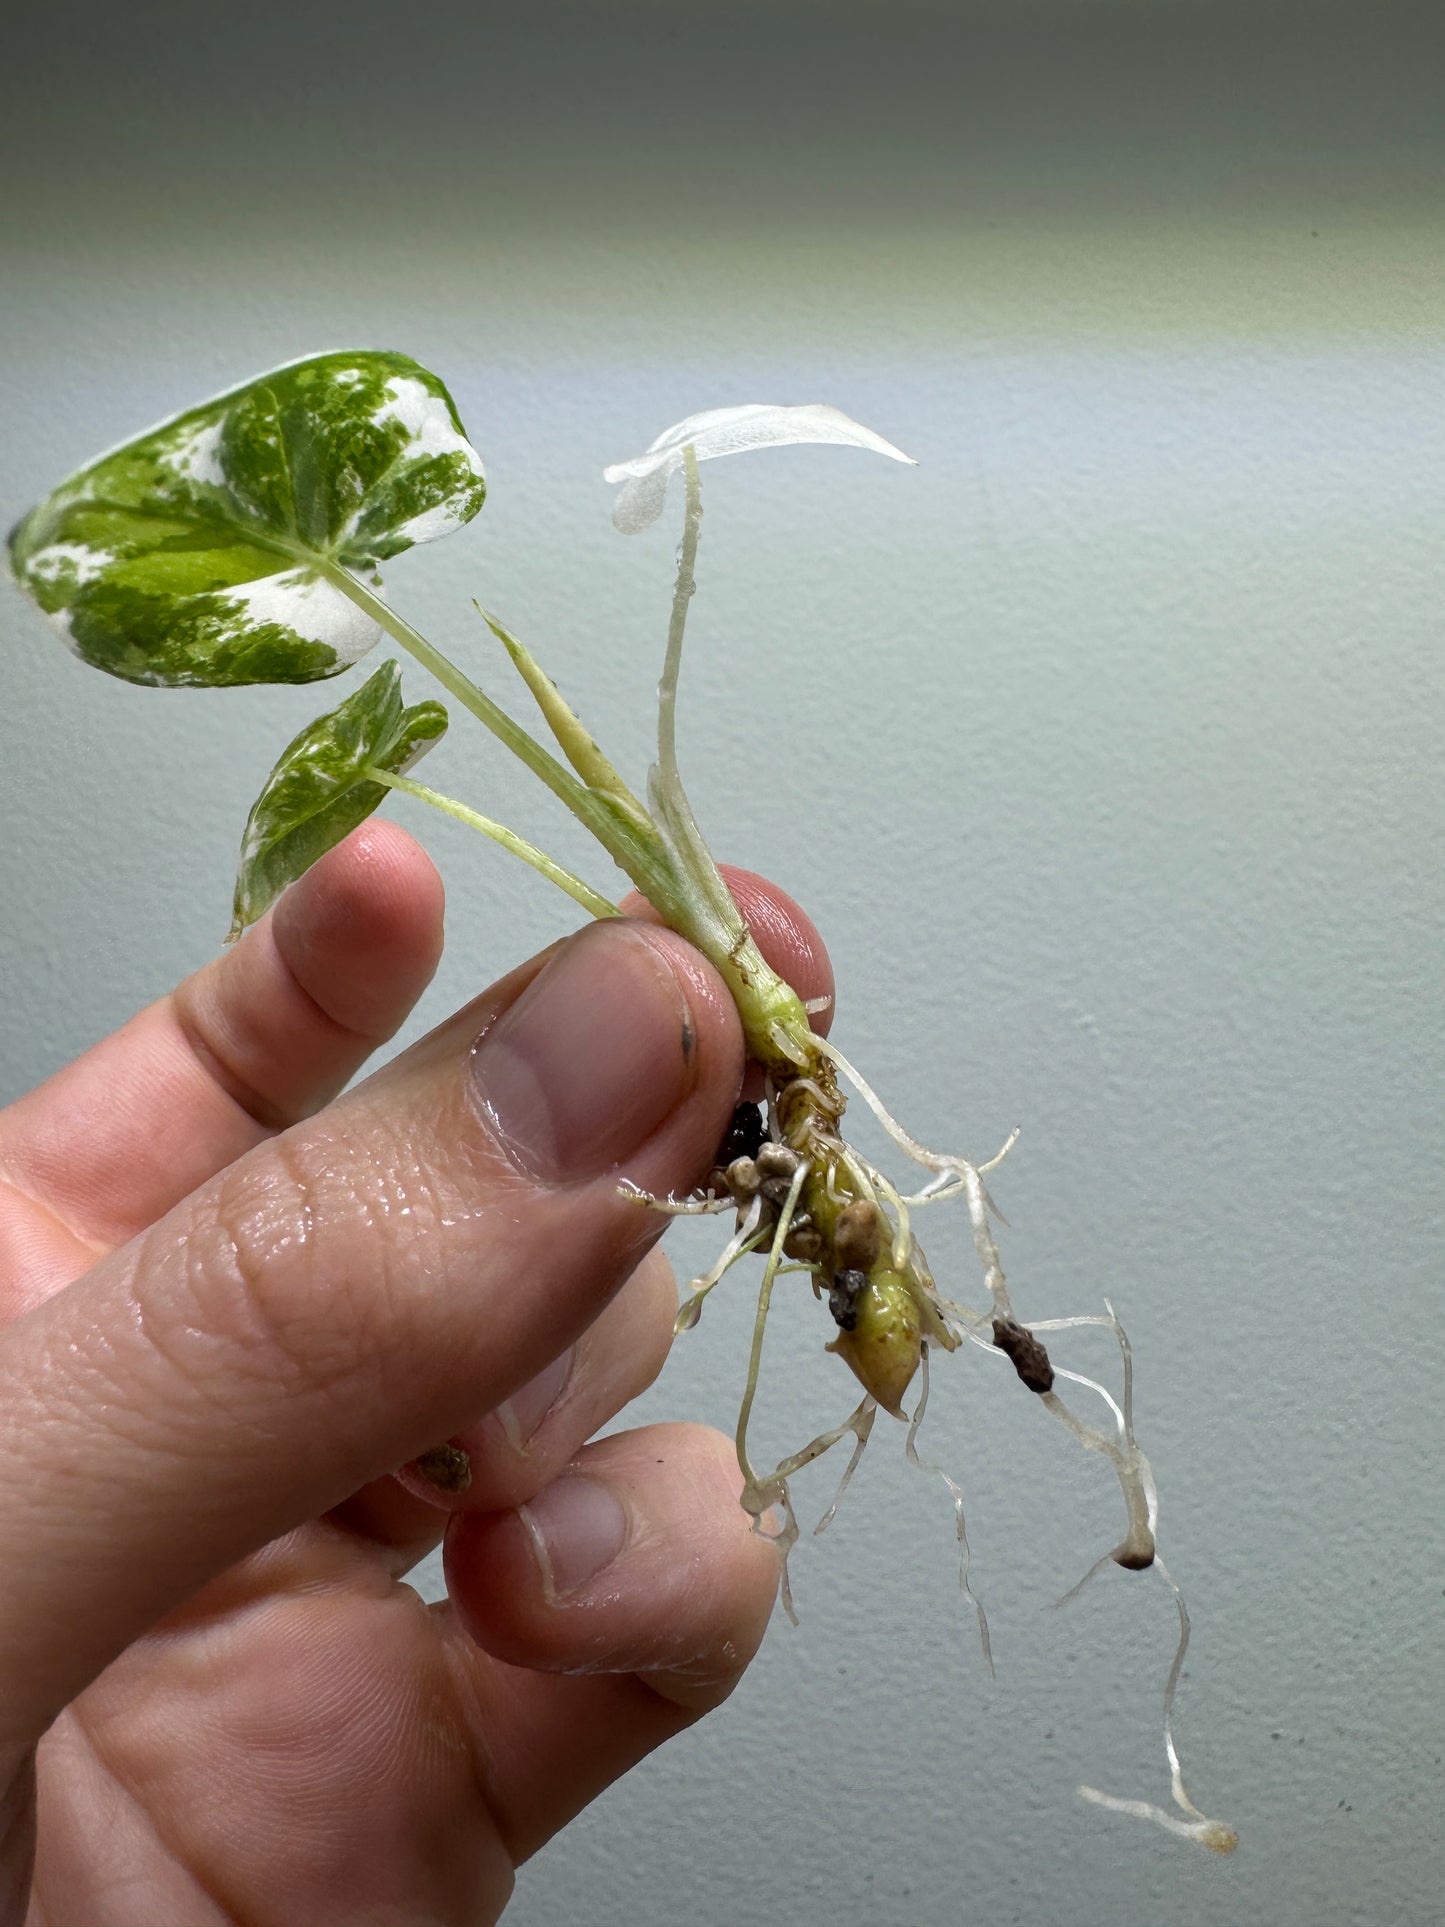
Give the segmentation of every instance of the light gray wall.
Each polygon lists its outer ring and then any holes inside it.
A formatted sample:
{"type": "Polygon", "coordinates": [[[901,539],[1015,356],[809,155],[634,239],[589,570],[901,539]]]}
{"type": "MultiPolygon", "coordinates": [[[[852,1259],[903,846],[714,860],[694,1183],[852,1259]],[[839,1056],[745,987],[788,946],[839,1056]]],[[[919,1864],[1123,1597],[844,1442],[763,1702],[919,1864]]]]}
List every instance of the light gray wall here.
{"type": "MultiPolygon", "coordinates": [[[[135,7],[102,24],[54,13],[8,69],[0,490],[6,520],[96,448],[274,361],[339,343],[400,346],[442,372],[487,460],[494,497],[471,532],[392,567],[389,592],[422,629],[503,684],[467,601],[477,593],[533,642],[624,768],[643,769],[673,539],[616,537],[597,472],[691,409],[746,399],[831,400],[918,455],[915,473],[835,451],[792,451],[706,471],[708,516],[683,726],[684,767],[718,853],[765,869],[809,905],[838,962],[840,1041],[921,1137],[982,1155],[1024,1125],[996,1189],[1018,1305],[1035,1318],[1116,1303],[1136,1346],[1139,1423],[1163,1490],[1163,1544],[1196,1618],[1178,1725],[1194,1790],[1243,1835],[1227,1864],[1076,1802],[1076,1782],[1165,1798],[1157,1703],[1173,1635],[1163,1587],[1110,1571],[1064,1615],[1044,1611],[1116,1532],[1111,1483],[977,1356],[939,1367],[929,1450],[963,1481],[999,1673],[988,1681],[957,1591],[948,1504],[885,1429],[831,1534],[796,1557],[801,1630],[778,1624],[736,1700],[613,1792],[524,1873],[512,1919],[625,1927],[931,1922],[1422,1927],[1441,1918],[1445,1551],[1439,1502],[1443,600],[1445,240],[1435,41],[1424,10],[1080,4],[941,14],[920,7],[534,10],[523,29],[474,8],[399,20],[319,7],[289,23],[135,7]]],[[[0,1072],[17,1092],[214,952],[244,811],[279,745],[321,706],[316,692],[143,693],[81,669],[7,589],[0,1072]]],[[[450,888],[450,951],[413,1034],[571,922],[570,906],[461,831],[401,812],[438,855],[450,888]]],[[[733,1422],[750,1310],[744,1281],[719,1296],[638,1414],[733,1422]]],[[[804,1305],[778,1321],[764,1386],[764,1434],[781,1453],[845,1410],[849,1390],[804,1305]]],[[[549,802],[460,725],[427,773],[608,881],[549,802]]],[[[962,1226],[941,1215],[928,1240],[936,1271],[977,1292],[962,1226]]],[[[1084,1336],[1058,1353],[1087,1369],[1108,1354],[1084,1336]]]]}

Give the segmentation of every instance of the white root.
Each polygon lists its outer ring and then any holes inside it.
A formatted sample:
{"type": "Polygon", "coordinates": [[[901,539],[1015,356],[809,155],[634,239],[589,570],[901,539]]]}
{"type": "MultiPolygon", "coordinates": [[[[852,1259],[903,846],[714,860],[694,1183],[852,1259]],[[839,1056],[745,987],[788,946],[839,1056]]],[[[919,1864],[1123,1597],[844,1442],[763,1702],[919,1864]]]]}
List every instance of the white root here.
{"type": "Polygon", "coordinates": [[[1215,1852],[1231,1852],[1238,1843],[1238,1834],[1225,1824],[1208,1818],[1192,1801],[1185,1785],[1173,1730],[1175,1698],[1191,1634],[1190,1621],[1181,1589],[1161,1560],[1156,1558],[1155,1565],[1174,1596],[1180,1627],[1180,1637],[1167,1680],[1164,1699],[1164,1732],[1166,1756],[1170,1768],[1172,1797],[1195,1827],[1202,1829],[1196,1836],[1215,1852]]]}
{"type": "Polygon", "coordinates": [[[690,1294],[680,1307],[675,1319],[674,1330],[678,1334],[693,1329],[699,1320],[705,1300],[732,1265],[756,1247],[766,1233],[763,1223],[764,1202],[761,1196],[755,1196],[742,1223],[708,1272],[691,1281],[690,1294]]]}
{"type": "Polygon", "coordinates": [[[1066,1329],[1086,1324],[1104,1325],[1112,1329],[1120,1349],[1123,1371],[1123,1406],[1097,1381],[1060,1368],[1055,1374],[1096,1392],[1109,1407],[1115,1421],[1116,1435],[1113,1439],[1077,1418],[1055,1391],[1042,1394],[1042,1402],[1085,1449],[1105,1456],[1114,1468],[1125,1503],[1127,1526],[1125,1538],[1108,1557],[1130,1569],[1145,1569],[1154,1558],[1157,1523],[1157,1490],[1151,1468],[1134,1435],[1132,1412],[1132,1350],[1110,1302],[1106,1299],[1107,1316],[1040,1321],[1032,1330],[1066,1329]]]}
{"type": "Polygon", "coordinates": [[[1178,1836],[1204,1846],[1221,1855],[1231,1854],[1238,1845],[1238,1833],[1225,1823],[1201,1817],[1196,1821],[1183,1820],[1152,1803],[1109,1795],[1091,1786],[1081,1784],[1077,1790],[1081,1797],[1108,1810],[1149,1821],[1178,1836]]]}
{"type": "Polygon", "coordinates": [[[822,1434],[782,1461],[765,1479],[750,1478],[741,1502],[753,1520],[753,1530],[776,1547],[781,1563],[780,1587],[782,1603],[789,1619],[795,1626],[798,1621],[791,1590],[788,1565],[789,1554],[800,1536],[788,1482],[795,1473],[822,1456],[850,1432],[856,1441],[832,1502],[814,1529],[815,1535],[824,1531],[832,1520],[869,1440],[878,1408],[871,1396],[866,1396],[842,1424],[822,1434]],[[783,1525],[776,1531],[768,1531],[762,1523],[768,1508],[777,1508],[783,1515],[783,1525]]]}
{"type": "Polygon", "coordinates": [[[1110,1327],[1119,1345],[1123,1367],[1122,1402],[1116,1401],[1104,1386],[1084,1375],[1059,1369],[1056,1374],[1095,1391],[1108,1406],[1115,1422],[1116,1436],[1112,1439],[1077,1418],[1054,1393],[1045,1394],[1043,1401],[1086,1449],[1100,1453],[1112,1462],[1124,1494],[1128,1524],[1125,1541],[1097,1561],[1055,1605],[1068,1605],[1106,1567],[1117,1564],[1133,1570],[1152,1565],[1172,1592],[1181,1631],[1164,1690],[1164,1744],[1170,1771],[1172,1797],[1183,1818],[1148,1802],[1110,1795],[1090,1786],[1079,1786],[1079,1794],[1097,1805],[1151,1822],[1224,1855],[1234,1850],[1239,1838],[1230,1826],[1206,1816],[1191,1800],[1185,1784],[1173,1729],[1175,1700],[1190,1637],[1190,1621],[1182,1591],[1157,1552],[1158,1494],[1152,1471],[1133,1432],[1132,1350],[1112,1305],[1106,1298],[1107,1317],[1084,1315],[1040,1322],[1029,1328],[1035,1332],[1092,1325],[1110,1327]]]}
{"type": "Polygon", "coordinates": [[[832,1522],[860,1461],[870,1436],[878,1407],[870,1394],[843,1428],[855,1432],[855,1445],[830,1503],[814,1528],[814,1536],[821,1535],[832,1522]]]}
{"type": "MultiPolygon", "coordinates": [[[[907,1195],[906,1202],[911,1206],[950,1201],[963,1193],[967,1184],[967,1173],[972,1170],[981,1176],[991,1172],[1001,1164],[1018,1140],[1021,1131],[1016,1127],[996,1154],[985,1163],[975,1166],[960,1158],[950,1158],[945,1161],[945,1167],[916,1192],[907,1195]]],[[[990,1201],[989,1208],[1002,1224],[1006,1222],[990,1201]]]]}
{"type": "Polygon", "coordinates": [[[620,1180],[617,1188],[620,1195],[651,1210],[667,1216],[714,1215],[734,1208],[735,1201],[730,1195],[718,1196],[708,1193],[681,1199],[661,1198],[640,1188],[625,1178],[620,1180]]]}
{"type": "Polygon", "coordinates": [[[1156,1557],[1154,1564],[1173,1596],[1179,1620],[1180,1633],[1164,1692],[1164,1741],[1171,1782],[1171,1793],[1179,1814],[1173,1814],[1150,1802],[1110,1795],[1085,1784],[1077,1788],[1080,1796],[1107,1809],[1149,1821],[1178,1836],[1191,1840],[1221,1855],[1232,1853],[1238,1844],[1238,1835],[1232,1827],[1203,1813],[1192,1800],[1185,1785],[1173,1730],[1175,1698],[1190,1638],[1190,1622],[1181,1590],[1161,1560],[1156,1557]]]}
{"type": "Polygon", "coordinates": [[[781,1023],[775,1022],[770,1026],[769,1035],[770,1041],[781,1054],[800,1068],[805,1068],[807,1064],[806,1047],[797,1041],[781,1023]]]}
{"type": "MultiPolygon", "coordinates": [[[[985,1164],[930,1150],[907,1133],[837,1047],[817,1038],[816,1047],[867,1104],[894,1142],[932,1175],[916,1192],[906,1194],[850,1147],[815,1128],[803,1137],[815,1157],[826,1156],[828,1199],[837,1206],[847,1194],[873,1203],[884,1222],[893,1266],[912,1271],[954,1340],[965,1339],[1004,1363],[1011,1361],[995,1340],[1002,1323],[1017,1325],[993,1227],[1006,1222],[983,1183],[1017,1142],[1017,1130],[985,1164]],[[954,1302],[937,1291],[911,1235],[910,1211],[957,1197],[964,1199],[988,1297],[987,1311],[954,1302]]],[[[1234,1850],[1235,1831],[1199,1810],[1185,1787],[1174,1732],[1174,1706],[1191,1629],[1182,1593],[1157,1555],[1158,1496],[1153,1473],[1134,1433],[1132,1350],[1112,1304],[1105,1298],[1105,1312],[1042,1320],[1020,1328],[1032,1335],[1094,1326],[1112,1330],[1121,1355],[1121,1397],[1093,1378],[1043,1360],[1055,1380],[1074,1383],[1100,1397],[1111,1420],[1105,1430],[1078,1417],[1055,1388],[1029,1387],[1083,1449],[1106,1459],[1118,1479],[1126,1513],[1126,1536],[1055,1603],[1066,1605],[1110,1564],[1137,1571],[1155,1565],[1175,1600],[1181,1633],[1164,1691],[1164,1739],[1175,1811],[1081,1786],[1080,1796],[1107,1809],[1140,1818],[1222,1854],[1234,1850]]],[[[782,1265],[783,1249],[812,1160],[805,1156],[771,1225],[758,1199],[679,1314],[678,1329],[695,1322],[704,1298],[739,1259],[771,1237],[757,1308],[748,1378],[738,1422],[738,1454],[745,1481],[743,1501],[756,1531],[779,1549],[783,1609],[796,1624],[788,1558],[800,1535],[789,1481],[850,1434],[854,1445],[832,1500],[813,1531],[820,1534],[831,1524],[871,1436],[878,1406],[867,1396],[844,1423],[821,1434],[762,1477],[752,1469],[745,1444],[774,1282],[786,1269],[809,1272],[816,1292],[824,1272],[817,1265],[782,1265]]],[[[920,1456],[916,1443],[929,1397],[929,1346],[921,1345],[919,1399],[908,1428],[905,1450],[909,1463],[941,1480],[954,1503],[961,1593],[976,1613],[984,1662],[993,1673],[989,1627],[983,1606],[971,1588],[964,1488],[940,1466],[920,1456]]],[[[809,1077],[789,1081],[787,1101],[812,1100],[818,1116],[837,1115],[837,1103],[809,1077]]],[[[676,1214],[731,1208],[732,1200],[646,1201],[676,1214]]],[[[769,1083],[769,1129],[775,1141],[783,1136],[778,1090],[769,1083]]]]}
{"type": "Polygon", "coordinates": [[[887,1109],[872,1088],[831,1041],[816,1036],[813,1040],[816,1047],[843,1075],[872,1111],[887,1132],[907,1155],[923,1167],[937,1171],[953,1171],[958,1165],[959,1159],[928,1150],[909,1134],[887,1109]]]}
{"type": "Polygon", "coordinates": [[[960,1557],[959,1583],[963,1599],[971,1605],[976,1613],[984,1662],[990,1677],[994,1676],[990,1634],[984,1606],[971,1589],[969,1577],[970,1550],[966,1529],[964,1494],[960,1485],[940,1466],[919,1456],[916,1444],[917,1436],[925,1414],[929,1392],[929,1349],[926,1343],[921,1347],[919,1399],[908,1429],[905,1451],[909,1462],[920,1470],[938,1477],[947,1489],[953,1502],[960,1557]]]}
{"type": "Polygon", "coordinates": [[[774,1226],[759,1293],[746,1382],[736,1429],[736,1452],[744,1484],[740,1502],[752,1518],[755,1530],[778,1545],[782,1565],[781,1586],[784,1605],[790,1619],[796,1624],[787,1565],[788,1555],[799,1534],[785,1475],[759,1480],[750,1462],[747,1449],[747,1431],[757,1387],[763,1343],[772,1290],[796,1207],[809,1167],[805,1159],[798,1164],[774,1226]],[[766,1532],[761,1524],[765,1512],[775,1504],[783,1511],[784,1523],[778,1534],[766,1532]]]}

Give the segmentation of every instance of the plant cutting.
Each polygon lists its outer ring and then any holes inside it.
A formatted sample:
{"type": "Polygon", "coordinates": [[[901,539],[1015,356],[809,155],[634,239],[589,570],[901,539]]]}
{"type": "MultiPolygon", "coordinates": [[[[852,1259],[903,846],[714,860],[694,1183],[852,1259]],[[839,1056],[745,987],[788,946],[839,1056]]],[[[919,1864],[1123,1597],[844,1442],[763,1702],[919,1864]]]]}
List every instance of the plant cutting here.
{"type": "MultiPolygon", "coordinates": [[[[1173,1738],[1173,1703],[1190,1631],[1182,1595],[1158,1555],[1156,1485],[1133,1428],[1131,1349],[1113,1309],[1027,1324],[1018,1317],[1000,1261],[986,1179],[1015,1141],[984,1163],[919,1144],[836,1046],[813,1031],[810,1011],[764,960],[698,828],[678,770],[674,716],[702,522],[700,463],[717,457],[790,444],[840,444],[908,463],[903,451],[831,407],[748,405],[696,413],[658,436],[643,454],[606,470],[618,529],[636,535],[663,517],[673,477],[682,478],[683,526],[659,696],[657,759],[641,796],[630,788],[529,650],[495,615],[481,612],[533,699],[560,758],[401,617],[381,595],[380,565],[473,519],[486,499],[485,473],[441,381],[396,353],[340,352],[293,363],[169,420],[81,469],[28,515],[10,537],[14,573],[84,661],[131,682],[165,687],[318,681],[347,672],[387,635],[528,767],[579,820],[670,927],[697,946],[726,981],[766,1088],[764,1106],[740,1105],[714,1164],[687,1198],[632,1193],[640,1210],[722,1217],[730,1228],[714,1265],[689,1288],[677,1329],[695,1326],[709,1296],[745,1257],[762,1259],[755,1325],[736,1434],[745,1510],[781,1553],[783,1604],[792,1614],[787,1559],[799,1536],[792,1479],[845,1438],[852,1445],[826,1527],[883,1411],[906,1424],[906,1454],[915,1464],[933,1354],[963,1352],[1005,1369],[1082,1447],[1110,1464],[1124,1500],[1124,1536],[1096,1565],[1159,1573],[1178,1612],[1179,1640],[1165,1690],[1164,1731],[1174,1810],[1081,1788],[1085,1797],[1226,1853],[1236,1836],[1191,1801],[1173,1738]],[[784,1278],[813,1293],[830,1350],[851,1373],[861,1394],[846,1419],[769,1469],[754,1465],[748,1437],[770,1307],[784,1278]],[[919,1212],[952,1199],[967,1211],[986,1293],[974,1306],[936,1282],[914,1229],[919,1212]],[[1053,1363],[1041,1333],[1104,1326],[1121,1353],[1121,1392],[1053,1363]],[[892,1177],[850,1143],[843,1130],[849,1089],[871,1110],[917,1177],[892,1177]],[[1066,1381],[1103,1400],[1103,1424],[1081,1417],[1060,1391],[1066,1381]]],[[[463,821],[526,862],[595,917],[619,915],[616,902],[511,829],[410,774],[448,729],[448,710],[433,698],[406,705],[392,659],[287,745],[255,801],[242,841],[230,936],[239,937],[295,879],[395,791],[463,821]]],[[[987,1660],[988,1625],[970,1587],[962,1489],[941,1471],[955,1507],[963,1594],[975,1608],[987,1660]]],[[[439,1483],[463,1481],[467,1469],[440,1453],[431,1469],[439,1483]]]]}

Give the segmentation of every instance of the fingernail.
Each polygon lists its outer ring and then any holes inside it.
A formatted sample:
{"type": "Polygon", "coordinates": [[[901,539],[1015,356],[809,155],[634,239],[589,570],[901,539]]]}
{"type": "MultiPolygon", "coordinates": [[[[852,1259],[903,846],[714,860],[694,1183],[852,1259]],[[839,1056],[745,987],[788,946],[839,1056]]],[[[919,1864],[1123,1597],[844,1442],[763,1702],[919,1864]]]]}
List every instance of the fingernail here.
{"type": "Polygon", "coordinates": [[[570,1377],[573,1364],[573,1349],[569,1349],[520,1388],[513,1396],[495,1409],[492,1415],[513,1450],[523,1451],[558,1400],[570,1377]]]}
{"type": "Polygon", "coordinates": [[[545,1595],[550,1603],[559,1603],[579,1590],[611,1564],[621,1551],[627,1536],[627,1514],[611,1488],[587,1476],[567,1476],[553,1482],[517,1514],[528,1531],[541,1573],[545,1595]]]}
{"type": "Polygon", "coordinates": [[[695,1030],[683,988],[660,949],[637,925],[608,920],[573,937],[476,1045],[472,1063],[475,1090],[496,1134],[522,1166],[543,1183],[573,1183],[601,1175],[642,1145],[686,1096],[694,1080],[695,1030]]]}

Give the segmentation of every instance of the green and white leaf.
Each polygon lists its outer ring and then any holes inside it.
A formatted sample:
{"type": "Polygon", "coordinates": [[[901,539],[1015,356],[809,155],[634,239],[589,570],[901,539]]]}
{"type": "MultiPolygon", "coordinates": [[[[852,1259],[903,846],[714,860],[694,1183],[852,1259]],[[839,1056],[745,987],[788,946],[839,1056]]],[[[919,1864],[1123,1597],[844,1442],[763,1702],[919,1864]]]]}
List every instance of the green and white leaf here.
{"type": "Polygon", "coordinates": [[[692,445],[698,462],[766,447],[805,444],[832,444],[859,447],[914,466],[913,460],[888,441],[830,405],[747,404],[698,412],[662,432],[642,455],[604,469],[603,480],[610,484],[621,484],[613,509],[613,523],[622,533],[638,533],[652,525],[662,513],[670,477],[682,468],[685,448],[692,445]]]}
{"type": "Polygon", "coordinates": [[[410,358],[393,352],[336,352],[289,364],[170,420],[96,460],[59,487],[13,530],[9,551],[16,576],[86,662],[134,683],[167,686],[311,681],[343,672],[376,644],[380,627],[344,593],[345,571],[375,579],[376,564],[467,522],[485,501],[485,475],[442,382],[410,358]]]}
{"type": "Polygon", "coordinates": [[[229,942],[264,913],[281,891],[371,814],[387,794],[387,785],[366,774],[372,769],[403,776],[447,730],[447,711],[435,700],[403,708],[398,664],[390,659],[344,702],[300,731],[278,760],[250,814],[242,844],[229,942]]]}

